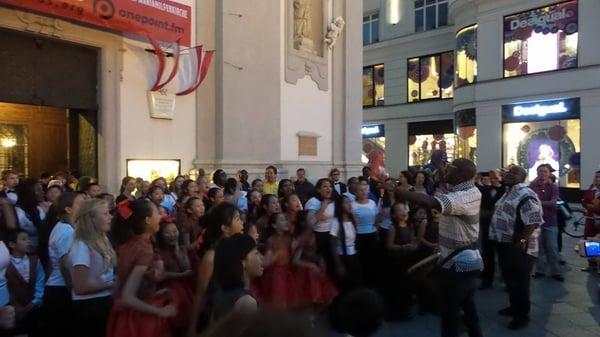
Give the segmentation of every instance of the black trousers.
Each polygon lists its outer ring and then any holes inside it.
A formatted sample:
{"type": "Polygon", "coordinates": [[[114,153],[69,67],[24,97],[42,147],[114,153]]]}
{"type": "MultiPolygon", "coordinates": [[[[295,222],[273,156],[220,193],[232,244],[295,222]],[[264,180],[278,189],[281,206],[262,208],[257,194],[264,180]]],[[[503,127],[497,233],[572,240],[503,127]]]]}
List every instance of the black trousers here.
{"type": "Polygon", "coordinates": [[[484,269],[481,275],[482,279],[482,284],[491,286],[493,283],[495,275],[496,263],[495,255],[496,257],[495,241],[490,240],[486,237],[483,237],[481,240],[482,247],[481,248],[482,257],[484,265],[484,269]]]}
{"type": "Polygon", "coordinates": [[[73,316],[71,294],[70,290],[66,287],[62,286],[45,286],[42,312],[42,323],[43,331],[46,331],[46,337],[69,337],[73,336],[73,316]]]}
{"type": "Polygon", "coordinates": [[[474,300],[474,297],[477,286],[478,273],[460,273],[445,269],[440,268],[439,275],[439,279],[441,292],[440,305],[441,325],[442,337],[458,337],[460,334],[460,325],[461,321],[460,310],[464,311],[465,324],[467,328],[469,337],[482,337],[482,333],[474,300]]]}
{"type": "Polygon", "coordinates": [[[360,267],[363,274],[363,279],[367,287],[374,289],[379,288],[381,284],[379,275],[381,270],[380,268],[381,262],[380,258],[381,256],[377,238],[377,232],[367,234],[356,234],[356,246],[358,255],[360,262],[360,267]]]}
{"type": "Polygon", "coordinates": [[[339,255],[340,259],[346,272],[345,276],[335,275],[334,279],[340,294],[345,294],[350,292],[355,289],[359,288],[363,284],[362,280],[362,276],[360,263],[358,255],[339,255]]]}
{"type": "Polygon", "coordinates": [[[332,263],[331,248],[331,235],[327,232],[320,232],[314,231],[317,249],[317,253],[324,258],[328,270],[331,274],[332,263]]]}
{"type": "Polygon", "coordinates": [[[514,317],[524,318],[528,317],[530,309],[530,287],[531,273],[535,263],[536,258],[519,249],[514,247],[512,243],[496,243],[499,260],[499,264],[508,290],[510,305],[514,313],[514,317]]]}
{"type": "Polygon", "coordinates": [[[110,295],[105,297],[96,298],[85,300],[77,300],[73,301],[73,315],[74,331],[77,336],[101,337],[105,337],[106,333],[106,328],[112,304],[112,299],[110,295]]]}

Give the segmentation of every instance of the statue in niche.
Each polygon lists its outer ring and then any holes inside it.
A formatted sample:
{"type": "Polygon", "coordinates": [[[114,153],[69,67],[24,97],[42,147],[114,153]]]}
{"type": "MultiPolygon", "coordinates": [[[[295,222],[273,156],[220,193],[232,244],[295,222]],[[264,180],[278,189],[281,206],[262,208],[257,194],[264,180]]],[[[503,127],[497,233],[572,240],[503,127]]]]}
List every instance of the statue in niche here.
{"type": "Polygon", "coordinates": [[[311,0],[294,0],[294,45],[296,49],[313,53],[317,53],[314,49],[314,44],[310,37],[312,33],[312,9],[311,0]]]}

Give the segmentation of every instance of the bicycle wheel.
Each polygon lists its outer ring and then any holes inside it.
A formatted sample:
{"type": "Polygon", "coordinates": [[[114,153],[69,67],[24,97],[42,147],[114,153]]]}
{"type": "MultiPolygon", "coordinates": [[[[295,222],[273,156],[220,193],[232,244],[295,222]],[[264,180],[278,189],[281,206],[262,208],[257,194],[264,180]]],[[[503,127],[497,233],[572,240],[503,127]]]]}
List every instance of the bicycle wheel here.
{"type": "Polygon", "coordinates": [[[586,213],[581,210],[576,209],[571,211],[571,218],[567,221],[564,229],[564,233],[571,237],[576,238],[582,238],[584,235],[584,231],[586,220],[586,213]]]}

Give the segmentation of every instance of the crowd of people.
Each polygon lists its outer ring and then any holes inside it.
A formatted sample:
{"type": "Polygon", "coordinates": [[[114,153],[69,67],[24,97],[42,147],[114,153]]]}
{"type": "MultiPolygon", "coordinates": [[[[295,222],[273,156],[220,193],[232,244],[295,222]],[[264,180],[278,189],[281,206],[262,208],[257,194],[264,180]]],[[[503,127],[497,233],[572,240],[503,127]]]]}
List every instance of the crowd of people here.
{"type": "MultiPolygon", "coordinates": [[[[203,175],[194,180],[180,175],[169,183],[163,177],[150,182],[134,177],[124,177],[117,196],[104,192],[95,177],[80,177],[76,180],[64,173],[43,176],[39,179],[21,177],[14,171],[3,171],[0,198],[0,335],[129,337],[142,336],[196,336],[201,332],[209,333],[234,314],[249,314],[261,309],[306,313],[311,317],[327,311],[333,328],[357,336],[369,336],[383,317],[389,320],[409,320],[414,312],[440,314],[443,336],[458,336],[463,322],[471,337],[482,336],[473,296],[477,288],[486,289],[493,285],[496,254],[509,294],[510,306],[499,313],[513,318],[508,328],[520,329],[529,322],[529,285],[532,273],[535,278],[548,274],[558,281],[563,281],[558,250],[558,190],[549,165],[539,165],[537,178],[526,186],[527,172],[518,166],[478,174],[474,164],[464,158],[451,163],[433,162],[429,170],[401,172],[397,179],[376,180],[366,166],[361,175],[342,182],[339,168],[312,184],[301,167],[292,179],[278,179],[277,167],[267,166],[264,179],[249,180],[248,171],[240,170],[234,178],[221,169],[214,171],[211,179],[203,175]],[[349,312],[360,301],[374,305],[368,313],[349,312]],[[414,272],[414,266],[430,260],[435,266],[424,272],[414,272]]],[[[600,233],[596,219],[600,218],[600,171],[584,202],[592,220],[585,232],[591,239],[600,233]]],[[[589,270],[597,266],[591,259],[589,270]]]]}

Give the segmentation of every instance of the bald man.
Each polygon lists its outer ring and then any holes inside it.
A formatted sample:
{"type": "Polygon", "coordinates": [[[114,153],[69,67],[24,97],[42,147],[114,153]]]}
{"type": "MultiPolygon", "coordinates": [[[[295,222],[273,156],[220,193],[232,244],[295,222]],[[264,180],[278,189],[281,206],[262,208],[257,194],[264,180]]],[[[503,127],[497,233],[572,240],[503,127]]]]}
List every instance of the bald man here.
{"type": "Polygon", "coordinates": [[[474,300],[474,295],[477,288],[477,276],[483,269],[483,262],[480,254],[476,246],[479,235],[479,218],[481,194],[473,182],[477,172],[474,162],[466,159],[458,159],[447,165],[441,177],[443,183],[447,183],[449,192],[434,197],[419,193],[402,191],[396,192],[401,199],[431,209],[435,209],[443,213],[439,225],[439,242],[441,257],[441,273],[439,278],[440,288],[444,289],[441,300],[441,325],[442,337],[457,337],[460,333],[459,329],[461,320],[460,314],[461,308],[465,315],[465,321],[470,337],[481,337],[482,335],[474,300]]]}

